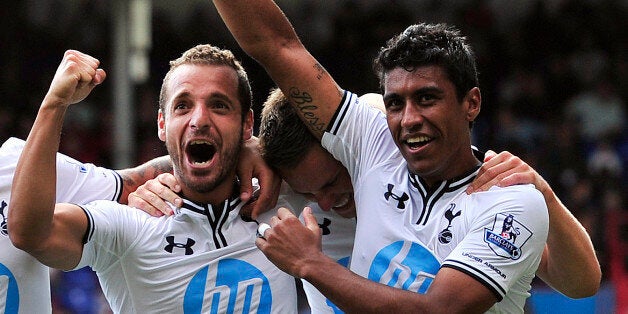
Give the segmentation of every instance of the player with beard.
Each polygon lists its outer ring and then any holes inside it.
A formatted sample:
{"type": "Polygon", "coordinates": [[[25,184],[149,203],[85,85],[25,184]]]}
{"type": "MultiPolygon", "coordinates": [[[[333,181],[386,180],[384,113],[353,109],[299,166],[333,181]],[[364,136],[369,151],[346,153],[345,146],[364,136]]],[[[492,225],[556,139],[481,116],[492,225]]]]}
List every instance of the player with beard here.
{"type": "MultiPolygon", "coordinates": [[[[158,123],[159,138],[165,142],[172,160],[175,176],[181,183],[184,206],[175,209],[172,216],[153,217],[130,207],[109,201],[98,201],[87,204],[55,204],[56,188],[55,162],[64,115],[69,106],[84,99],[106,76],[97,59],[76,51],[67,51],[43,101],[18,163],[13,182],[9,218],[9,235],[15,246],[28,252],[50,267],[68,270],[89,266],[96,271],[104,293],[115,313],[160,312],[212,312],[255,311],[262,313],[296,311],[296,293],[293,278],[278,269],[254,246],[258,222],[242,219],[239,211],[243,205],[238,193],[239,184],[235,168],[242,142],[251,137],[252,128],[251,93],[246,73],[230,51],[207,45],[200,45],[187,51],[172,63],[162,85],[158,123]]],[[[262,220],[271,213],[259,215],[262,220]]]]}

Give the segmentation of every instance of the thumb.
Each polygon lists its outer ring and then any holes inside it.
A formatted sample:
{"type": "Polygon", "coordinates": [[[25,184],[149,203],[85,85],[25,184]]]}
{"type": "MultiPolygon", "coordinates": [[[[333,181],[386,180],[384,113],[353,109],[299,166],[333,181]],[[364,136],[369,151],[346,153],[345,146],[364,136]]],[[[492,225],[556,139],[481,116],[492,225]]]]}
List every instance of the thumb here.
{"type": "Polygon", "coordinates": [[[252,193],[253,195],[253,190],[252,181],[250,176],[247,177],[241,178],[240,185],[240,198],[244,203],[248,202],[251,198],[252,193]]]}
{"type": "Polygon", "coordinates": [[[319,232],[320,232],[320,228],[315,216],[313,215],[312,210],[310,207],[305,207],[302,214],[305,224],[306,227],[312,231],[319,232]]]}

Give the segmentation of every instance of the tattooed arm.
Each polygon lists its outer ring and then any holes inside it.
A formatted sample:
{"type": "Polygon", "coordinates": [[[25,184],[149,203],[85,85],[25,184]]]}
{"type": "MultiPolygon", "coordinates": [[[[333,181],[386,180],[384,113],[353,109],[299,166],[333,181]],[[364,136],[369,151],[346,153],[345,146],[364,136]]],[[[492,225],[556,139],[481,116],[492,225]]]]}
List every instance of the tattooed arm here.
{"type": "Polygon", "coordinates": [[[162,156],[153,159],[145,163],[133,168],[122,169],[117,171],[121,176],[123,181],[123,191],[120,202],[126,204],[128,201],[129,194],[135,191],[139,186],[163,173],[172,173],[172,165],[169,156],[162,156]]]}
{"type": "Polygon", "coordinates": [[[216,8],[227,26],[244,51],[261,64],[286,96],[298,110],[302,119],[317,138],[321,138],[343,97],[343,92],[330,75],[306,49],[299,39],[291,24],[281,10],[271,1],[244,0],[240,1],[228,0],[213,0],[216,8]]]}

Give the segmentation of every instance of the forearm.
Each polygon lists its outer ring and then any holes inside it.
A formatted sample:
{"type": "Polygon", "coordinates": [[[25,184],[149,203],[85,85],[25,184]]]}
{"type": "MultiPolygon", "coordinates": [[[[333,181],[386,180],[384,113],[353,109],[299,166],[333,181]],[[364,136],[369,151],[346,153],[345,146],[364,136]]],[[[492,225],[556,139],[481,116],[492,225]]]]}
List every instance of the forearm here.
{"type": "Polygon", "coordinates": [[[51,230],[56,196],[56,154],[58,150],[63,118],[67,107],[59,106],[46,106],[42,105],[27,140],[17,165],[13,181],[9,215],[9,228],[11,239],[17,247],[26,248],[35,246],[47,238],[51,230]]]}
{"type": "Polygon", "coordinates": [[[212,0],[226,25],[238,43],[246,53],[263,64],[272,61],[273,52],[279,47],[291,42],[296,43],[300,42],[292,26],[288,21],[281,10],[273,1],[239,0],[212,0]]]}
{"type": "Polygon", "coordinates": [[[119,202],[126,204],[128,200],[128,195],[136,190],[141,185],[147,181],[156,177],[162,173],[172,173],[172,164],[169,156],[162,156],[153,159],[145,163],[133,168],[122,169],[117,171],[121,176],[123,181],[123,191],[119,202]]]}
{"type": "Polygon", "coordinates": [[[311,283],[332,302],[346,313],[434,313],[435,309],[430,307],[425,297],[414,292],[391,287],[369,280],[358,275],[329,258],[320,258],[315,262],[310,260],[301,277],[311,283]]]}
{"type": "Polygon", "coordinates": [[[572,298],[580,298],[590,296],[596,293],[599,288],[601,279],[601,270],[590,237],[585,229],[557,197],[550,187],[546,186],[542,191],[549,210],[550,226],[547,242],[547,249],[544,255],[545,259],[540,266],[537,275],[556,290],[572,298]]]}

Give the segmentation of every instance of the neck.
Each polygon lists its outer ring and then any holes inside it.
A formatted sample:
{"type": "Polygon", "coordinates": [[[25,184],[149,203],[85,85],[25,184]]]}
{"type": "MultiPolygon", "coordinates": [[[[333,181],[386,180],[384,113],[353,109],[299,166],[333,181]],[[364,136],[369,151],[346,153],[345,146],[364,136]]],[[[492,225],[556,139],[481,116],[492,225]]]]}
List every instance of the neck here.
{"type": "Polygon", "coordinates": [[[200,188],[196,187],[191,187],[186,185],[182,185],[181,196],[189,200],[198,203],[210,204],[215,207],[231,197],[238,185],[237,182],[237,178],[234,177],[232,180],[225,180],[216,186],[210,187],[204,187],[200,188]]]}
{"type": "Polygon", "coordinates": [[[429,188],[431,188],[441,183],[441,182],[461,177],[476,169],[481,163],[472,153],[464,155],[467,157],[461,158],[458,156],[453,156],[453,160],[449,162],[445,162],[442,171],[435,170],[431,173],[415,173],[422,178],[429,188]]]}

